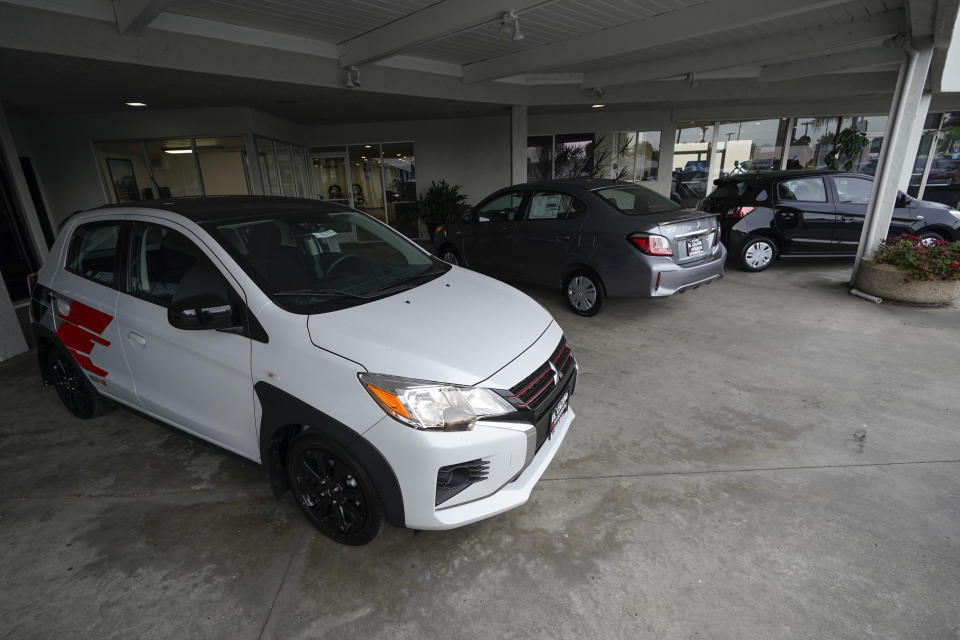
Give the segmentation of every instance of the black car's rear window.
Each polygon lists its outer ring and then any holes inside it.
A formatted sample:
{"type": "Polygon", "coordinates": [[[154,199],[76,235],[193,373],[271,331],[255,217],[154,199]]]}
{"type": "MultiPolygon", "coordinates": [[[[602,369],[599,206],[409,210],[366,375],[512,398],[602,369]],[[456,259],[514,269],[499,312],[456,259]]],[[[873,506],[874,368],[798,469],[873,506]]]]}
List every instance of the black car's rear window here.
{"type": "Polygon", "coordinates": [[[720,180],[714,190],[708,197],[716,199],[752,201],[760,199],[760,195],[763,191],[763,186],[759,183],[754,181],[738,180],[720,180]]]}
{"type": "Polygon", "coordinates": [[[595,194],[626,215],[637,215],[654,214],[679,210],[683,207],[645,187],[630,185],[618,185],[595,190],[595,194]]]}

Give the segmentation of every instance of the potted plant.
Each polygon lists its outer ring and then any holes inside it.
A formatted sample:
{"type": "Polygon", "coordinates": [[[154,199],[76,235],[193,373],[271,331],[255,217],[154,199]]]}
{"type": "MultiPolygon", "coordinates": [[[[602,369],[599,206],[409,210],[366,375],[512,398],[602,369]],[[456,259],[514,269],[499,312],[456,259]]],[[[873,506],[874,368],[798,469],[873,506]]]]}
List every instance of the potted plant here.
{"type": "Polygon", "coordinates": [[[917,236],[903,235],[886,241],[877,249],[871,260],[862,262],[855,286],[859,290],[881,298],[904,302],[935,304],[942,304],[960,298],[960,242],[947,243],[941,240],[923,241],[917,236]]]}
{"type": "Polygon", "coordinates": [[[460,193],[461,185],[450,185],[444,178],[437,181],[432,181],[425,195],[421,195],[419,207],[420,235],[422,240],[432,239],[438,225],[443,224],[449,217],[462,215],[468,207],[466,195],[460,193]]]}

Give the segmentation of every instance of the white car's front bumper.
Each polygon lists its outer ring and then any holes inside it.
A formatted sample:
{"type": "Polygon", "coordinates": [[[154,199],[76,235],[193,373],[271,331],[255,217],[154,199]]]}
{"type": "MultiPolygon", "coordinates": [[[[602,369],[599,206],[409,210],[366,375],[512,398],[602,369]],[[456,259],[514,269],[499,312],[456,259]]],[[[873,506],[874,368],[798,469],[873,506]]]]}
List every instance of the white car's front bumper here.
{"type": "Polygon", "coordinates": [[[569,408],[553,430],[527,465],[528,438],[523,428],[533,426],[523,423],[481,421],[470,432],[434,432],[418,431],[386,417],[362,435],[382,453],[391,452],[387,459],[397,477],[404,503],[405,525],[410,528],[428,530],[451,529],[487,518],[519,506],[527,501],[534,486],[543,474],[556,454],[575,416],[573,409],[569,408]],[[477,459],[489,462],[489,475],[438,506],[436,504],[438,471],[441,467],[477,459]]]}

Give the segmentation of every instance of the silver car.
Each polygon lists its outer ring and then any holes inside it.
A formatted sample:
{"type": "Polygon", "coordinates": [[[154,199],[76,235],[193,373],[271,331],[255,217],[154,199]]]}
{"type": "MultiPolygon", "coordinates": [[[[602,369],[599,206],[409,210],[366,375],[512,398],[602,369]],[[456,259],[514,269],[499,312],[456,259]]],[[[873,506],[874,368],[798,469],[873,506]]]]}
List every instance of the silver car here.
{"type": "Polygon", "coordinates": [[[559,180],[518,185],[499,190],[457,219],[450,220],[436,231],[435,244],[438,255],[444,260],[505,280],[561,287],[572,311],[588,317],[599,312],[608,297],[664,297],[709,283],[723,276],[726,250],[719,241],[720,228],[713,214],[684,208],[644,186],[611,180],[559,180]]]}

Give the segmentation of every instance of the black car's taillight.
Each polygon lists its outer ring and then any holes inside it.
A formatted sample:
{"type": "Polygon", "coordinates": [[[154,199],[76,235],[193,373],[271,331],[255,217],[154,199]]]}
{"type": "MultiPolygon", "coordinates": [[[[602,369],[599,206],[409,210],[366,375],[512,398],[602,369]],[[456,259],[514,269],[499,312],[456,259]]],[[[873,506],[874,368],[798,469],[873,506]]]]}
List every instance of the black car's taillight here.
{"type": "Polygon", "coordinates": [[[740,206],[738,207],[734,207],[728,210],[725,215],[725,218],[730,219],[737,219],[742,218],[751,212],[756,208],[752,206],[740,206]]]}

